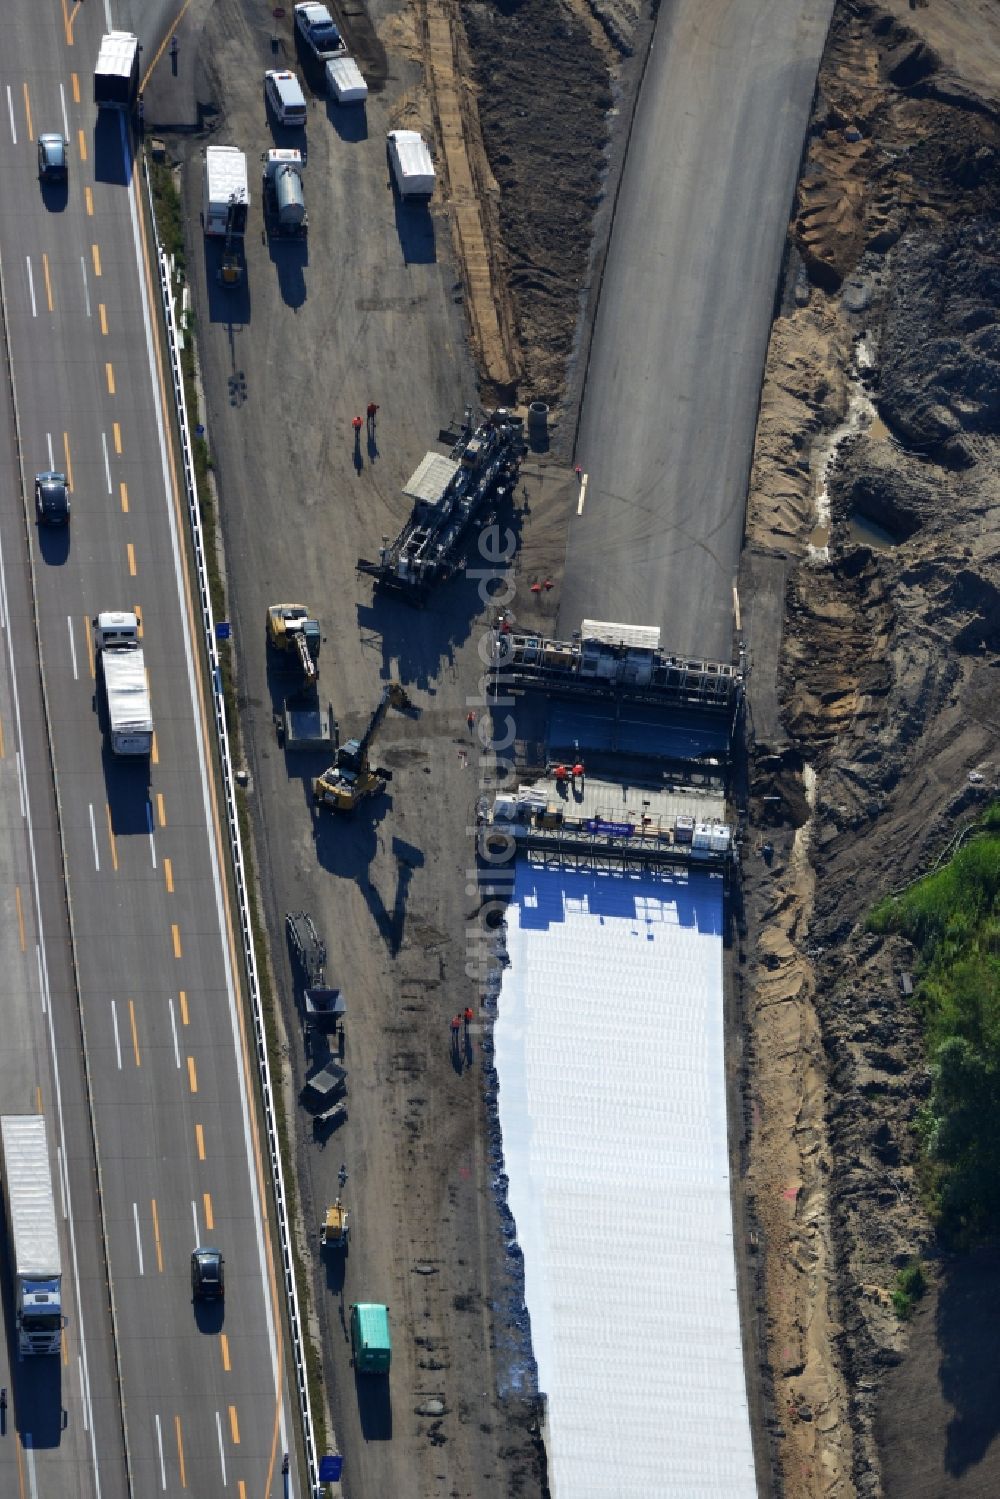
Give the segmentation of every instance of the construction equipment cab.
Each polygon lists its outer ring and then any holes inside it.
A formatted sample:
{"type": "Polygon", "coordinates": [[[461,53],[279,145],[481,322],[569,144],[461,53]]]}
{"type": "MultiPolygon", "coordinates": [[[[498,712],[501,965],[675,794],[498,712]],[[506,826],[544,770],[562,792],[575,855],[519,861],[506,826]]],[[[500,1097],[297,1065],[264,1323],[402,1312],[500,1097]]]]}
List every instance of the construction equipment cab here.
{"type": "Polygon", "coordinates": [[[289,653],[297,664],[305,681],[312,682],[318,677],[318,661],[321,643],[321,630],[318,621],[310,618],[305,606],[296,604],[281,604],[268,607],[266,628],[268,644],[278,653],[289,653]]]}
{"type": "Polygon", "coordinates": [[[391,1343],[389,1327],[388,1308],[382,1304],[356,1303],[351,1306],[351,1332],[352,1354],[356,1371],[361,1374],[388,1375],[391,1363],[391,1343]]]}

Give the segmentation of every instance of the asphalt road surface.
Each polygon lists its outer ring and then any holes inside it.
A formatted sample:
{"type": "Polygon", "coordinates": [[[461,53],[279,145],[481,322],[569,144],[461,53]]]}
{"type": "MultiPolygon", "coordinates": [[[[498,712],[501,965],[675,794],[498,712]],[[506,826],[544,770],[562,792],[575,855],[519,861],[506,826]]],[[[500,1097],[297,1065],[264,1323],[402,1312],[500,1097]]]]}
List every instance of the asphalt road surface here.
{"type": "MultiPolygon", "coordinates": [[[[30,546],[41,626],[40,651],[50,717],[85,1040],[93,1102],[134,1493],[282,1494],[281,1458],[294,1436],[281,1353],[277,1287],[263,1226],[265,1211],[230,933],[224,907],[217,815],[209,778],[205,708],[195,670],[195,647],[173,451],[155,345],[149,244],[124,124],[117,116],[97,120],[88,79],[106,21],[105,7],[22,6],[7,22],[0,169],[5,204],[0,233],[13,379],[28,497],[34,471],[54,466],[71,476],[74,512],[68,532],[45,531],[5,514],[4,549],[30,546]],[[99,724],[90,617],[102,608],[140,610],[157,732],[151,764],[125,764],[108,754],[99,724]],[[217,1244],[226,1256],[226,1309],[196,1311],[191,1301],[188,1259],[197,1242],[217,1244]],[[70,189],[39,188],[34,139],[46,129],[62,130],[70,142],[70,189]]],[[[84,1312],[99,1317],[108,1297],[93,1292],[84,1312]]]]}
{"type": "Polygon", "coordinates": [[[575,458],[588,476],[582,513],[571,521],[559,625],[564,639],[587,618],[661,626],[663,648],[691,657],[730,660],[733,600],[760,386],[793,191],[819,63],[832,10],[832,0],[676,0],[661,7],[626,161],[595,326],[575,458]]]}

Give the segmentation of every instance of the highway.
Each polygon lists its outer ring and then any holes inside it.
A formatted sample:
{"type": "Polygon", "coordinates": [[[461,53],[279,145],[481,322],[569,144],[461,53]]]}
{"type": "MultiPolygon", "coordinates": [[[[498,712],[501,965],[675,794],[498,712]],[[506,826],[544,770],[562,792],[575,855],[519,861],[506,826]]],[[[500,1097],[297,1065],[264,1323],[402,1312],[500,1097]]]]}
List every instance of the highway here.
{"type": "Polygon", "coordinates": [[[576,454],[588,478],[583,512],[571,522],[558,629],[565,639],[585,618],[618,620],[627,599],[627,622],[661,626],[663,648],[699,658],[731,659],[733,600],[762,373],[798,164],[833,0],[674,0],[660,9],[625,165],[592,341],[576,454]]]}
{"type": "MultiPolygon", "coordinates": [[[[209,775],[210,758],[177,487],[178,472],[157,351],[150,248],[124,124],[116,115],[97,121],[89,81],[108,7],[55,4],[20,6],[9,19],[0,89],[4,118],[0,251],[21,459],[28,496],[34,471],[55,466],[71,478],[73,510],[70,532],[41,532],[6,505],[2,519],[3,556],[24,576],[27,529],[40,626],[39,646],[51,733],[71,923],[95,1123],[132,1490],[136,1495],[173,1494],[264,1496],[298,1492],[280,1476],[282,1456],[294,1439],[281,1347],[279,1291],[265,1233],[266,1193],[255,1137],[247,1044],[237,997],[236,956],[225,904],[219,816],[209,775]],[[90,618],[102,608],[135,608],[141,615],[157,733],[151,764],[122,764],[107,753],[99,724],[90,618]],[[197,1242],[218,1244],[227,1259],[225,1312],[192,1307],[189,1256],[197,1242]],[[69,193],[37,184],[35,139],[52,128],[70,140],[69,193]]],[[[101,1316],[108,1301],[83,1277],[84,1315],[95,1319],[104,1403],[113,1406],[101,1316]]],[[[121,1470],[121,1439],[107,1411],[100,1456],[121,1470]]],[[[120,1493],[112,1478],[89,1479],[78,1452],[79,1494],[120,1493]]],[[[83,1442],[72,1419],[56,1449],[83,1442]]],[[[93,1201],[79,1203],[85,1226],[93,1220],[93,1201]]],[[[90,1235],[87,1268],[98,1247],[90,1235]]]]}

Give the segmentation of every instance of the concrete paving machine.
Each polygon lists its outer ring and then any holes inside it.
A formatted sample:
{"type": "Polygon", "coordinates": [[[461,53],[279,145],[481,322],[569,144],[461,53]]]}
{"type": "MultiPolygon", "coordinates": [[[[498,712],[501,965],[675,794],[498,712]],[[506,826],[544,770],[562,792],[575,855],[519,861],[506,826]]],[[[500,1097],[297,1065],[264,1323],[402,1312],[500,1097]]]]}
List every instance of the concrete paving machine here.
{"type": "Polygon", "coordinates": [[[344,813],[353,812],[361,801],[380,794],[392,778],[391,770],[370,764],[369,753],[389,706],[405,711],[413,707],[408,695],[399,683],[391,682],[386,685],[361,737],[349,740],[338,749],[335,763],[313,781],[313,797],[318,806],[344,813]]]}

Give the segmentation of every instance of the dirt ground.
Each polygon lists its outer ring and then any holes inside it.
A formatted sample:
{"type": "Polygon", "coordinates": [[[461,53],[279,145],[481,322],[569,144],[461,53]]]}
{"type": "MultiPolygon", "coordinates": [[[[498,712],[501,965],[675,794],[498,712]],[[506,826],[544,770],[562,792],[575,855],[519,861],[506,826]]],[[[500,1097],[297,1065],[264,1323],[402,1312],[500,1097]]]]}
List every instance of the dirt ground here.
{"type": "Polygon", "coordinates": [[[831,30],[797,199],[781,313],[773,328],[752,475],[743,589],[753,610],[754,580],[766,577],[785,599],[783,618],[766,618],[749,640],[753,821],[759,830],[746,884],[751,943],[751,1198],[765,1247],[767,1331],[775,1391],[776,1444],[785,1494],[983,1495],[1000,1489],[989,1307],[995,1298],[995,1258],[942,1258],[916,1192],[913,1122],[929,1086],[915,1013],[901,995],[900,975],[914,964],[904,945],[865,934],[864,916],[877,899],[927,867],[998,784],[1000,406],[996,399],[998,72],[985,64],[1000,49],[1000,11],[935,0],[929,5],[843,3],[831,30]],[[932,1267],[932,1287],[911,1325],[898,1322],[888,1298],[898,1269],[917,1253],[932,1267]]]}

